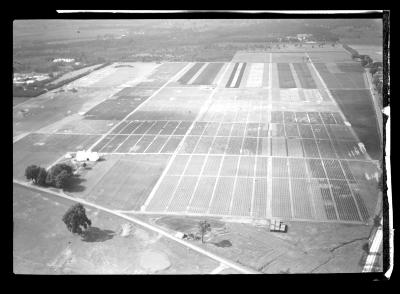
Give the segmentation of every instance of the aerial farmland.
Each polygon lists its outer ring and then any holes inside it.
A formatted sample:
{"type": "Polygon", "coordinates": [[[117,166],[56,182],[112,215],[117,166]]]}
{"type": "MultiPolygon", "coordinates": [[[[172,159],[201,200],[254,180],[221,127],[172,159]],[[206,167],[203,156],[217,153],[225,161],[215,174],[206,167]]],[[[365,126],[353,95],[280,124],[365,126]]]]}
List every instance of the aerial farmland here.
{"type": "MultiPolygon", "coordinates": [[[[370,251],[365,249],[374,237],[376,221],[382,214],[382,192],[379,183],[382,176],[383,128],[377,117],[374,95],[365,68],[339,43],[318,46],[312,43],[299,46],[289,43],[284,46],[276,44],[261,49],[238,49],[229,60],[140,62],[136,61],[114,61],[62,86],[13,106],[14,254],[14,273],[97,274],[230,274],[249,273],[268,274],[291,273],[362,273],[370,251]],[[25,170],[28,165],[37,165],[49,169],[57,163],[72,164],[78,175],[75,185],[67,189],[39,187],[27,181],[25,170]],[[61,220],[63,214],[73,203],[83,203],[97,232],[92,239],[82,239],[68,232],[61,220]],[[177,237],[177,233],[188,235],[194,233],[200,221],[209,221],[212,230],[205,236],[205,242],[177,237]],[[81,150],[98,153],[100,160],[86,162],[83,169],[74,159],[81,150]],[[287,225],[286,232],[274,232],[269,227],[275,219],[287,225]],[[133,226],[132,235],[127,238],[119,235],[120,228],[125,222],[133,226]],[[48,228],[41,227],[40,222],[51,222],[48,228]],[[28,247],[25,243],[30,237],[33,241],[28,247]],[[55,244],[53,250],[48,247],[50,242],[55,244]],[[35,257],[38,250],[45,253],[35,257]]],[[[376,271],[382,271],[382,260],[377,257],[373,264],[376,271]]]]}

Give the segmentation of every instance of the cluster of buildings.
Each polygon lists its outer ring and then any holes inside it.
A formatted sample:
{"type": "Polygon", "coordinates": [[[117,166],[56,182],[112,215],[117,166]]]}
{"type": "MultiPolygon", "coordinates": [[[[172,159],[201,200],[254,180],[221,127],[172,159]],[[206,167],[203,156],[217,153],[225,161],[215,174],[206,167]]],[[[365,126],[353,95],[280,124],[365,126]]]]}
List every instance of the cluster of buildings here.
{"type": "Polygon", "coordinates": [[[14,73],[13,78],[13,83],[16,84],[30,84],[34,83],[38,81],[42,81],[50,78],[51,77],[47,74],[40,74],[36,73],[32,72],[34,73],[14,73]]]}

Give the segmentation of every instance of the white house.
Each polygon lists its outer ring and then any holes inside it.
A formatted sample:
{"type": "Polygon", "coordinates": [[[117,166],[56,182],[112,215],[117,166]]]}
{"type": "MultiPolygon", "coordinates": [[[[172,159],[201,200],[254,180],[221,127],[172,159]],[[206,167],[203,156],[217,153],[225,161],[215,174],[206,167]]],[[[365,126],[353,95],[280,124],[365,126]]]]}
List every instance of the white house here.
{"type": "Polygon", "coordinates": [[[98,153],[96,152],[94,152],[82,150],[83,151],[78,151],[76,154],[76,158],[74,158],[78,161],[95,161],[99,160],[100,157],[98,153]]]}

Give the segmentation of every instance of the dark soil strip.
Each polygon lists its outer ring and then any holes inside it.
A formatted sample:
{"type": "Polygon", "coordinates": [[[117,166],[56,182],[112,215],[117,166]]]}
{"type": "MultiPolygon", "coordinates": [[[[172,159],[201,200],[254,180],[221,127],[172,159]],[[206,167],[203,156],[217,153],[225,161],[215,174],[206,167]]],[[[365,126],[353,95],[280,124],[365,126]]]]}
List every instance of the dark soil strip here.
{"type": "Polygon", "coordinates": [[[288,63],[277,63],[278,72],[279,78],[279,84],[280,88],[296,88],[296,84],[292,74],[291,71],[290,67],[288,63]]]}
{"type": "Polygon", "coordinates": [[[293,63],[294,68],[300,81],[302,88],[311,89],[316,89],[317,87],[309,69],[306,64],[300,63],[293,63]]]}
{"type": "Polygon", "coordinates": [[[182,84],[187,84],[190,80],[198,71],[204,64],[205,63],[196,63],[177,81],[182,84]]]}
{"type": "Polygon", "coordinates": [[[202,73],[200,74],[192,84],[199,85],[210,85],[214,80],[216,76],[222,67],[224,63],[209,63],[202,73]]]}
{"type": "Polygon", "coordinates": [[[246,67],[247,63],[243,63],[243,66],[242,67],[239,75],[235,86],[233,87],[238,88],[239,88],[240,83],[246,67]]]}
{"type": "Polygon", "coordinates": [[[235,65],[233,69],[230,77],[225,87],[228,88],[229,88],[232,81],[234,77],[239,64],[240,63],[235,63],[235,65]]]}

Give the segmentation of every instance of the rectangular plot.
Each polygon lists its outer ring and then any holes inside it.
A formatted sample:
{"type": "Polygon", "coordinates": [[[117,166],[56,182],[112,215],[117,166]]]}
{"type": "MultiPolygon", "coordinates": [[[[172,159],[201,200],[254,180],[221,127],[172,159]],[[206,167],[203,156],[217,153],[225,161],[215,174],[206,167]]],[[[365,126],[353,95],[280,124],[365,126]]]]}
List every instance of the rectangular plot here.
{"type": "Polygon", "coordinates": [[[269,124],[267,123],[260,123],[259,128],[259,132],[258,136],[261,137],[267,137],[270,135],[268,134],[269,128],[269,124]]]}
{"type": "Polygon", "coordinates": [[[228,144],[229,137],[215,137],[215,139],[210,149],[210,154],[224,154],[228,144]]]}
{"type": "Polygon", "coordinates": [[[177,155],[174,159],[169,168],[167,172],[167,175],[182,175],[186,165],[190,157],[189,155],[177,155]]]}
{"type": "Polygon", "coordinates": [[[301,139],[289,138],[287,140],[286,138],[288,152],[288,156],[295,157],[302,157],[304,156],[303,151],[302,142],[301,144],[301,139]]]}
{"type": "Polygon", "coordinates": [[[272,157],[272,177],[288,177],[289,175],[288,173],[287,158],[272,157]]]}
{"type": "Polygon", "coordinates": [[[320,112],[320,115],[325,125],[326,124],[336,124],[335,118],[330,114],[332,113],[326,112],[320,112]]]}
{"type": "Polygon", "coordinates": [[[312,197],[315,209],[315,215],[317,219],[326,220],[326,219],[331,220],[337,220],[337,218],[334,201],[331,195],[329,182],[325,179],[323,180],[311,179],[310,181],[311,185],[312,197]]]}
{"type": "Polygon", "coordinates": [[[111,131],[111,134],[117,134],[123,129],[131,122],[129,121],[121,121],[117,127],[111,131]]]}
{"type": "Polygon", "coordinates": [[[223,160],[221,169],[220,174],[222,176],[236,176],[237,168],[239,160],[239,157],[237,156],[225,156],[223,160]]]}
{"type": "Polygon", "coordinates": [[[207,122],[195,122],[193,127],[190,132],[189,135],[201,135],[204,131],[207,125],[207,122]]]}
{"type": "Polygon", "coordinates": [[[163,128],[166,125],[167,121],[157,121],[147,132],[146,134],[155,134],[155,135],[159,133],[163,128]]]}
{"type": "Polygon", "coordinates": [[[92,151],[95,152],[99,152],[99,150],[100,150],[113,139],[115,135],[108,135],[96,145],[92,148],[92,151]]]}
{"type": "Polygon", "coordinates": [[[284,122],[287,123],[295,123],[296,121],[295,113],[290,111],[284,111],[283,114],[284,122]]]}
{"type": "Polygon", "coordinates": [[[285,124],[285,131],[286,137],[300,137],[299,129],[297,124],[285,124]]]}
{"type": "Polygon", "coordinates": [[[139,121],[129,121],[129,124],[125,126],[126,127],[120,130],[120,134],[130,134],[135,130],[141,125],[145,122],[139,121]]]}
{"type": "Polygon", "coordinates": [[[262,87],[263,78],[264,64],[262,63],[252,63],[250,69],[249,75],[247,80],[246,87],[262,87]]]}
{"type": "Polygon", "coordinates": [[[196,63],[177,81],[182,84],[187,84],[192,78],[200,69],[204,64],[205,63],[196,63]]]}
{"type": "Polygon", "coordinates": [[[366,222],[368,221],[370,216],[368,210],[362,197],[358,190],[359,189],[352,189],[353,193],[354,196],[358,207],[361,215],[364,222],[366,222]]]}
{"type": "Polygon", "coordinates": [[[190,127],[192,123],[193,122],[190,122],[182,121],[177,127],[174,132],[173,134],[176,135],[185,135],[187,131],[190,127]]]}
{"type": "Polygon", "coordinates": [[[167,136],[157,136],[156,138],[149,146],[146,150],[145,153],[158,153],[162,148],[167,141],[169,137],[167,136]]]}
{"type": "Polygon", "coordinates": [[[331,112],[331,115],[334,117],[336,124],[340,124],[343,125],[344,123],[342,116],[341,117],[340,113],[336,112],[331,112]]]}
{"type": "Polygon", "coordinates": [[[171,153],[175,152],[176,149],[181,141],[183,137],[184,136],[170,136],[170,137],[160,152],[161,153],[171,153]]]}
{"type": "Polygon", "coordinates": [[[228,215],[229,213],[230,204],[232,196],[234,180],[234,178],[228,178],[224,177],[226,178],[219,178],[215,188],[213,199],[210,206],[210,213],[213,214],[228,215]]]}
{"type": "Polygon", "coordinates": [[[178,184],[179,178],[181,177],[175,176],[165,176],[161,182],[153,197],[146,208],[147,211],[164,211],[169,202],[173,195],[173,193],[178,184]]]}
{"type": "Polygon", "coordinates": [[[326,176],[322,163],[322,161],[318,159],[306,159],[307,165],[310,172],[310,177],[317,178],[326,178],[326,176]]]}
{"type": "Polygon", "coordinates": [[[272,146],[271,145],[272,156],[287,156],[286,142],[285,138],[271,138],[272,146]]]}
{"type": "Polygon", "coordinates": [[[310,123],[307,113],[308,112],[295,112],[296,119],[297,123],[301,123],[308,124],[310,123]]]}
{"type": "Polygon", "coordinates": [[[268,167],[268,157],[263,157],[257,156],[256,159],[256,172],[255,176],[258,177],[267,177],[268,167]]]}
{"type": "Polygon", "coordinates": [[[334,160],[324,159],[323,162],[327,175],[329,179],[345,179],[344,173],[342,171],[340,164],[338,160],[334,160]]]}
{"type": "Polygon", "coordinates": [[[281,111],[272,111],[271,114],[271,123],[283,123],[283,112],[281,111]]]}
{"type": "Polygon", "coordinates": [[[237,178],[237,179],[234,191],[233,196],[232,208],[231,215],[250,216],[251,210],[251,205],[253,189],[253,178],[237,178]]]}
{"type": "Polygon", "coordinates": [[[314,136],[310,125],[299,124],[298,126],[299,128],[300,136],[303,138],[314,138],[314,136]]]}
{"type": "Polygon", "coordinates": [[[356,181],[353,175],[349,166],[348,162],[344,160],[340,160],[340,163],[347,179],[350,181],[348,182],[354,182],[356,181]]]}
{"type": "Polygon", "coordinates": [[[209,206],[209,203],[211,199],[215,184],[216,184],[216,178],[214,177],[205,177],[201,176],[199,180],[197,187],[193,195],[193,198],[190,204],[190,206],[188,210],[189,212],[200,213],[206,213],[209,206]]]}
{"type": "Polygon", "coordinates": [[[332,144],[331,146],[330,140],[316,140],[317,145],[321,156],[321,158],[336,158],[336,154],[334,150],[332,144]]]}
{"type": "Polygon", "coordinates": [[[259,155],[270,156],[271,154],[271,139],[269,138],[258,138],[258,147],[257,154],[259,155]]]}
{"type": "Polygon", "coordinates": [[[217,132],[219,127],[219,123],[217,122],[211,122],[213,123],[209,123],[206,128],[203,134],[203,136],[215,136],[217,132]]]}
{"type": "Polygon", "coordinates": [[[271,208],[273,217],[278,217],[287,219],[292,218],[291,207],[290,195],[289,186],[289,179],[280,179],[272,178],[272,195],[271,208]]]}
{"type": "Polygon", "coordinates": [[[160,133],[160,135],[170,135],[174,132],[175,128],[179,125],[179,122],[175,121],[170,121],[165,125],[164,125],[160,133]]]}
{"type": "Polygon", "coordinates": [[[234,123],[231,132],[231,136],[243,136],[245,131],[246,125],[246,123],[234,123]]]}
{"type": "Polygon", "coordinates": [[[296,72],[300,82],[302,88],[308,88],[306,89],[315,88],[313,89],[317,88],[316,84],[313,78],[310,70],[307,64],[301,63],[293,63],[293,65],[295,72],[296,72]]]}
{"type": "MultiPolygon", "coordinates": [[[[144,122],[138,127],[133,131],[133,134],[145,134],[155,122],[156,121],[146,121],[144,122]]],[[[128,128],[131,126],[126,127],[128,128]]]]}
{"type": "Polygon", "coordinates": [[[184,173],[186,175],[200,175],[202,167],[206,159],[206,156],[200,155],[192,155],[188,163],[184,173]]]}
{"type": "Polygon", "coordinates": [[[329,139],[328,133],[327,132],[324,126],[325,125],[311,125],[313,133],[314,133],[315,138],[320,139],[329,139]]]}
{"type": "Polygon", "coordinates": [[[186,137],[179,151],[179,153],[185,153],[189,154],[193,153],[194,150],[200,138],[200,136],[186,136],[186,137]]]}
{"type": "Polygon", "coordinates": [[[254,175],[255,163],[255,157],[251,156],[241,156],[240,159],[238,171],[238,176],[251,177],[255,176],[254,175]]]}
{"type": "Polygon", "coordinates": [[[210,85],[214,80],[216,76],[224,64],[225,63],[209,63],[199,76],[196,79],[192,84],[195,85],[210,85]]]}
{"type": "Polygon", "coordinates": [[[234,87],[237,88],[239,88],[240,84],[241,83],[244,72],[247,65],[247,63],[242,63],[242,66],[239,73],[238,77],[236,81],[236,83],[234,87]]]}
{"type": "Polygon", "coordinates": [[[243,138],[241,137],[230,137],[230,139],[226,150],[226,154],[240,154],[240,151],[242,146],[243,138]]]}
{"type": "Polygon", "coordinates": [[[245,136],[254,137],[258,137],[258,133],[259,123],[247,123],[245,134],[245,136]]]}
{"type": "Polygon", "coordinates": [[[143,135],[130,135],[126,141],[116,150],[113,152],[122,153],[128,153],[134,150],[134,147],[139,140],[142,136],[143,135]]]}
{"type": "Polygon", "coordinates": [[[249,137],[245,137],[243,143],[242,147],[241,154],[248,155],[255,155],[257,152],[257,138],[249,137]]]}
{"type": "Polygon", "coordinates": [[[187,208],[192,195],[198,178],[196,177],[188,177],[184,176],[181,180],[168,207],[167,211],[186,211],[187,208]]]}
{"type": "Polygon", "coordinates": [[[267,190],[267,179],[261,178],[255,178],[254,188],[254,192],[253,213],[253,217],[264,218],[267,216],[266,210],[267,206],[268,197],[267,190]]]}
{"type": "Polygon", "coordinates": [[[307,113],[310,120],[310,123],[313,124],[322,124],[323,122],[321,118],[320,117],[318,112],[309,112],[307,113]]]}
{"type": "Polygon", "coordinates": [[[274,137],[285,137],[284,125],[282,124],[275,123],[271,123],[270,125],[271,131],[271,136],[274,137]]]}
{"type": "Polygon", "coordinates": [[[295,218],[306,219],[313,219],[313,211],[311,195],[309,187],[309,184],[307,180],[299,179],[291,179],[291,187],[293,202],[293,212],[295,218]]]}
{"type": "Polygon", "coordinates": [[[208,155],[202,174],[204,176],[217,176],[223,157],[221,156],[214,156],[210,155],[209,157],[208,155]]]}
{"type": "Polygon", "coordinates": [[[302,139],[303,146],[306,157],[311,157],[318,158],[320,157],[317,146],[315,140],[309,139],[302,139]]]}
{"type": "Polygon", "coordinates": [[[346,181],[336,180],[330,180],[332,191],[337,208],[340,220],[355,221],[360,221],[360,219],[355,202],[351,194],[351,192],[346,181]]]}
{"type": "Polygon", "coordinates": [[[290,174],[291,178],[308,178],[305,160],[300,158],[289,158],[289,164],[290,174]]]}
{"type": "Polygon", "coordinates": [[[110,152],[114,152],[115,149],[126,139],[127,139],[128,135],[116,135],[111,141],[100,150],[100,152],[105,153],[110,152]]]}
{"type": "Polygon", "coordinates": [[[232,126],[234,124],[230,123],[221,123],[217,133],[217,136],[229,136],[231,132],[232,126]]]}
{"type": "Polygon", "coordinates": [[[130,151],[132,152],[139,153],[143,153],[152,142],[154,140],[155,136],[153,135],[143,135],[141,139],[137,142],[133,150],[130,151]]]}
{"type": "Polygon", "coordinates": [[[208,153],[211,146],[213,142],[213,137],[206,137],[202,136],[199,141],[193,153],[206,154],[208,153]]]}
{"type": "Polygon", "coordinates": [[[235,63],[235,64],[233,68],[230,76],[226,85],[224,86],[227,88],[231,87],[231,84],[236,74],[237,68],[238,70],[239,63],[235,63]]]}
{"type": "Polygon", "coordinates": [[[288,63],[277,63],[278,75],[279,83],[279,87],[282,88],[296,88],[296,84],[289,65],[288,63]]]}

